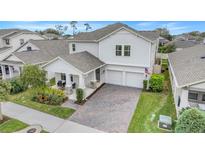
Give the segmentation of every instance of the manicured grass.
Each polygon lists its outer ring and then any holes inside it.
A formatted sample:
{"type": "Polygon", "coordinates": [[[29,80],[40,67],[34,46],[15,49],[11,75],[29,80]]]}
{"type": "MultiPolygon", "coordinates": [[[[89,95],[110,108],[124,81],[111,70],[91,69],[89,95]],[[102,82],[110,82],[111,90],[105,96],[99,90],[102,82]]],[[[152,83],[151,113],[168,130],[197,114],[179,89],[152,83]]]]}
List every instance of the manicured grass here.
{"type": "Polygon", "coordinates": [[[28,125],[18,120],[14,119],[9,119],[9,120],[1,124],[0,125],[0,132],[3,133],[10,133],[18,131],[27,127],[28,125]]]}
{"type": "Polygon", "coordinates": [[[160,93],[146,92],[144,90],[141,94],[139,101],[134,114],[130,123],[128,130],[128,132],[133,133],[146,133],[151,132],[149,133],[154,133],[167,132],[163,130],[158,128],[158,123],[159,115],[164,115],[171,116],[173,121],[176,120],[176,112],[174,103],[171,89],[169,80],[168,71],[165,71],[164,76],[165,74],[165,79],[168,84],[168,91],[164,91],[160,93]]]}
{"type": "Polygon", "coordinates": [[[31,101],[31,96],[32,90],[30,89],[26,91],[18,94],[12,95],[9,96],[9,101],[22,105],[38,110],[52,115],[56,116],[60,118],[66,119],[67,118],[73,114],[75,110],[65,107],[57,106],[42,104],[37,102],[31,101]]]}

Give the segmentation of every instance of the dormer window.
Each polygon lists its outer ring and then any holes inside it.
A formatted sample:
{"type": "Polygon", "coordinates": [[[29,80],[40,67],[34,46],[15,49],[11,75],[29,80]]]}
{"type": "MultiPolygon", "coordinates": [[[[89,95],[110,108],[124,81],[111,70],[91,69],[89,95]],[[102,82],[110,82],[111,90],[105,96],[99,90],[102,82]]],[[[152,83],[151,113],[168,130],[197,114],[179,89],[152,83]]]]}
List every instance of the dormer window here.
{"type": "Polygon", "coordinates": [[[20,39],[20,45],[23,45],[24,43],[24,39],[20,39]]]}
{"type": "Polygon", "coordinates": [[[29,45],[27,48],[27,51],[32,51],[32,49],[29,45]]]}
{"type": "Polygon", "coordinates": [[[10,40],[8,39],[5,40],[6,44],[6,45],[10,45],[10,40]]]}
{"type": "Polygon", "coordinates": [[[75,44],[72,44],[72,51],[75,52],[76,51],[76,47],[75,44]]]}

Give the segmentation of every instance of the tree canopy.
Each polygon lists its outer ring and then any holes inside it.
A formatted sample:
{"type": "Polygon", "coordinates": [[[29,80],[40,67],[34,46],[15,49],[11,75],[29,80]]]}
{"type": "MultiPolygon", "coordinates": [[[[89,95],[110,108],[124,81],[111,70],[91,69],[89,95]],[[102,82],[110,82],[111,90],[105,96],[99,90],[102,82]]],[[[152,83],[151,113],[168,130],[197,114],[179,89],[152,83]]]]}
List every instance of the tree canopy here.
{"type": "Polygon", "coordinates": [[[155,31],[159,33],[159,35],[171,41],[172,40],[172,36],[167,28],[157,28],[155,31]]]}
{"type": "Polygon", "coordinates": [[[188,109],[182,112],[182,114],[180,115],[178,120],[177,121],[176,125],[175,132],[180,133],[200,133],[205,132],[205,113],[201,113],[204,111],[199,111],[199,110],[195,108],[190,108],[192,109],[188,109]]]}
{"type": "Polygon", "coordinates": [[[10,92],[11,87],[10,83],[4,80],[0,80],[0,101],[2,101],[6,100],[8,95],[10,92]]]}
{"type": "Polygon", "coordinates": [[[34,65],[25,65],[23,69],[23,71],[21,75],[21,78],[24,83],[24,84],[29,85],[33,87],[38,87],[44,85],[45,85],[46,77],[46,72],[43,70],[38,67],[40,66],[34,65]]]}

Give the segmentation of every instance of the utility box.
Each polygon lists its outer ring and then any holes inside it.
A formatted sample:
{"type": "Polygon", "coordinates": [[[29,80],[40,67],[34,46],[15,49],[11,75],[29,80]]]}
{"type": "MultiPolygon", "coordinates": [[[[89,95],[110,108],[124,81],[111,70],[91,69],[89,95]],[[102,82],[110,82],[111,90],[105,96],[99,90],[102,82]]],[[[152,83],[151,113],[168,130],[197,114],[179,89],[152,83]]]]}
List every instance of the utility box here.
{"type": "Polygon", "coordinates": [[[171,130],[172,125],[172,121],[171,117],[163,115],[160,115],[158,123],[158,127],[164,129],[171,130]]]}

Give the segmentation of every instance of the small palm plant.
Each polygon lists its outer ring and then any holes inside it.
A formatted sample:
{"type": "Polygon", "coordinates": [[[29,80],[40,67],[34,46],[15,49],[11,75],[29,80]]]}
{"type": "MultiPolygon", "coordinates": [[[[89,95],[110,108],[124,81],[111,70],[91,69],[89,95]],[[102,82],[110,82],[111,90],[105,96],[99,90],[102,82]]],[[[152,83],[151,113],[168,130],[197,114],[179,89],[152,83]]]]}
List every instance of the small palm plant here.
{"type": "Polygon", "coordinates": [[[1,108],[2,108],[2,102],[6,101],[11,89],[11,86],[9,82],[2,80],[0,80],[0,120],[1,122],[3,120],[3,116],[1,108]]]}

